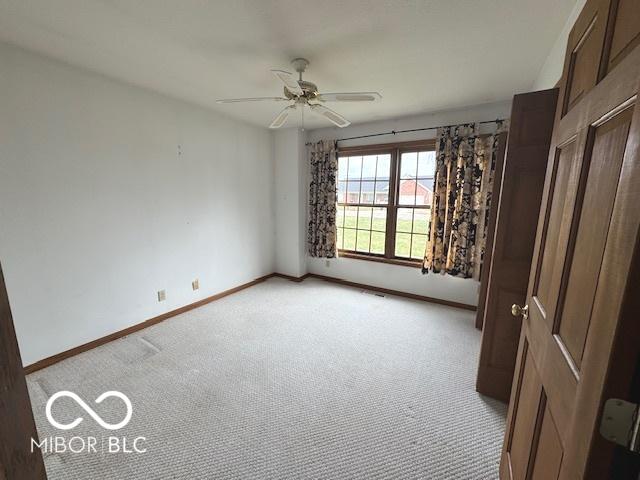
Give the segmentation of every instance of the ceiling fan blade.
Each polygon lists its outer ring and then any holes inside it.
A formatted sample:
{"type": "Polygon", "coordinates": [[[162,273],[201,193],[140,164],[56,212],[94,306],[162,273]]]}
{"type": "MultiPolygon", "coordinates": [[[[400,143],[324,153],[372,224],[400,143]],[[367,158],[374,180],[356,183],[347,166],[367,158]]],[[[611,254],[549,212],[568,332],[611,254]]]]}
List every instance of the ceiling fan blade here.
{"type": "Polygon", "coordinates": [[[274,129],[280,128],[286,121],[291,112],[291,111],[295,109],[295,105],[289,105],[282,110],[275,118],[270,125],[269,128],[274,129]]]}
{"type": "Polygon", "coordinates": [[[289,99],[282,97],[256,97],[254,98],[244,98],[228,99],[224,99],[216,100],[216,103],[221,104],[233,103],[248,102],[271,101],[288,101],[289,99]]]}
{"type": "Polygon", "coordinates": [[[294,76],[290,73],[282,70],[272,69],[271,71],[276,77],[282,81],[287,89],[293,94],[299,96],[303,95],[304,93],[294,76]]]}
{"type": "Polygon", "coordinates": [[[351,124],[350,122],[339,114],[323,105],[317,104],[310,104],[310,109],[315,113],[319,115],[324,117],[337,126],[343,128],[351,124]]]}
{"type": "Polygon", "coordinates": [[[331,101],[346,102],[350,102],[373,101],[381,99],[383,97],[377,92],[354,92],[350,93],[328,93],[318,94],[316,99],[324,102],[331,101]]]}

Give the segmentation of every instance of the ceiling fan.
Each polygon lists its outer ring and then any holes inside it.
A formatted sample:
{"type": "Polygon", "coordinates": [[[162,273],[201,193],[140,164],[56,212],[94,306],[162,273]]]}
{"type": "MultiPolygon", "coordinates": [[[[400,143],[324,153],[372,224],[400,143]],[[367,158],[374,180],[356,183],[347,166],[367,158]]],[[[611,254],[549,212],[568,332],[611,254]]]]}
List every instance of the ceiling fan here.
{"type": "Polygon", "coordinates": [[[280,128],[286,121],[288,117],[299,105],[302,109],[306,104],[312,112],[325,118],[340,128],[347,127],[351,123],[341,115],[323,105],[324,102],[367,102],[382,98],[378,92],[329,93],[319,93],[317,87],[314,83],[302,80],[302,75],[310,62],[303,58],[296,58],[291,62],[299,77],[297,81],[292,74],[284,70],[274,69],[270,70],[284,85],[284,97],[264,97],[229,99],[216,100],[220,104],[231,103],[266,101],[286,101],[291,103],[282,110],[268,127],[273,129],[280,128]]]}

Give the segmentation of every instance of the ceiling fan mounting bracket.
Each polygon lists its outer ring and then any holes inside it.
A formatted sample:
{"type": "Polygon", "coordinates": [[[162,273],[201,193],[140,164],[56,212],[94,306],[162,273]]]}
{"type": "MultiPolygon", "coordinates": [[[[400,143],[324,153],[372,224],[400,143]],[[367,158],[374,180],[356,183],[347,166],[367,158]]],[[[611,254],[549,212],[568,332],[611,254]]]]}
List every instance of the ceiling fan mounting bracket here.
{"type": "Polygon", "coordinates": [[[301,78],[302,73],[305,71],[310,62],[307,59],[303,58],[296,58],[291,61],[292,66],[294,67],[295,71],[299,73],[301,78]]]}

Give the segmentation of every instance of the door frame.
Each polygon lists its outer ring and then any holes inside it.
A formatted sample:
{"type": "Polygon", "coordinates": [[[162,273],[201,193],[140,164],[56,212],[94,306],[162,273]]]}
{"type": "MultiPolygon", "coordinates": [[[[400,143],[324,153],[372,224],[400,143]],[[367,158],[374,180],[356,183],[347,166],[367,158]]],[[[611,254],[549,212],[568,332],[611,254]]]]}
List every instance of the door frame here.
{"type": "Polygon", "coordinates": [[[0,479],[14,479],[47,480],[42,454],[39,448],[31,451],[32,439],[39,443],[30,400],[27,388],[24,370],[16,337],[14,324],[1,265],[0,266],[0,439],[0,479]]]}

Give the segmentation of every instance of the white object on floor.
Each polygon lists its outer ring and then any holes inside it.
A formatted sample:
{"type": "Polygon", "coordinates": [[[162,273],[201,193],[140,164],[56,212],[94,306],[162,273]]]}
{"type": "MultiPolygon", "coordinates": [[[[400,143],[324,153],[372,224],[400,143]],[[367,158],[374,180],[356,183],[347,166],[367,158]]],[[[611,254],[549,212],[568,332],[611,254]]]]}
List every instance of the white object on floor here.
{"type": "MultiPolygon", "coordinates": [[[[49,479],[385,479],[497,479],[506,406],[474,392],[480,334],[473,326],[474,315],[467,311],[391,296],[362,295],[360,290],[309,278],[300,284],[274,278],[263,283],[31,374],[27,379],[40,438],[71,433],[55,430],[45,419],[46,400],[59,390],[71,390],[84,399],[106,422],[116,423],[122,419],[122,405],[117,398],[97,405],[93,401],[105,391],[116,390],[125,393],[134,405],[131,421],[115,435],[131,438],[145,436],[146,454],[52,454],[44,456],[49,479]]],[[[103,430],[76,403],[59,399],[52,411],[61,424],[83,415],[84,419],[72,432],[74,436],[106,437],[115,433],[103,430]]]]}

